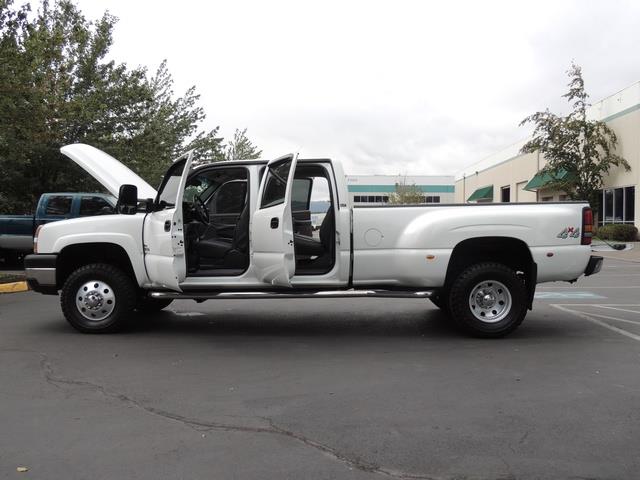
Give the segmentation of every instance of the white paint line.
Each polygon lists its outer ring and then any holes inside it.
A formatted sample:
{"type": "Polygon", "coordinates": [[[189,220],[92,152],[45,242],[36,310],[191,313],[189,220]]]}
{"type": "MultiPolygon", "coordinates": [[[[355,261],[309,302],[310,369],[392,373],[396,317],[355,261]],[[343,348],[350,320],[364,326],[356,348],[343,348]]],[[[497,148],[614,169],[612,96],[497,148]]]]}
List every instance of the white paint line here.
{"type": "Polygon", "coordinates": [[[611,277],[623,277],[636,276],[640,276],[640,273],[614,273],[610,274],[597,274],[596,278],[611,277]]]}
{"type": "MultiPolygon", "coordinates": [[[[640,304],[604,304],[584,303],[564,303],[560,304],[556,304],[554,305],[568,306],[573,307],[578,306],[582,307],[589,306],[595,307],[607,305],[607,306],[624,307],[640,307],[640,304]]],[[[640,313],[640,312],[634,311],[634,313],[640,313]]]]}
{"type": "Polygon", "coordinates": [[[589,286],[591,285],[585,286],[584,285],[580,287],[573,287],[569,286],[565,287],[537,287],[536,290],[557,290],[561,289],[568,290],[577,290],[578,288],[593,289],[640,289],[640,286],[589,286]]]}
{"type": "MultiPolygon", "coordinates": [[[[570,309],[557,304],[552,304],[551,306],[562,311],[575,315],[586,320],[603,327],[627,337],[635,340],[640,342],[640,335],[637,335],[599,320],[588,314],[570,309]]],[[[614,317],[610,317],[611,319],[620,320],[614,317]]]]}
{"type": "Polygon", "coordinates": [[[580,312],[595,317],[602,318],[608,320],[617,321],[631,324],[640,325],[640,322],[635,321],[621,318],[608,316],[606,315],[598,314],[590,312],[580,312]]]}
{"type": "MultiPolygon", "coordinates": [[[[633,313],[637,315],[640,315],[640,311],[635,310],[631,310],[622,308],[618,308],[617,306],[611,306],[610,304],[604,305],[598,304],[600,305],[595,305],[600,308],[615,310],[617,311],[633,313]]],[[[630,305],[633,306],[639,306],[637,305],[630,305]]]]}

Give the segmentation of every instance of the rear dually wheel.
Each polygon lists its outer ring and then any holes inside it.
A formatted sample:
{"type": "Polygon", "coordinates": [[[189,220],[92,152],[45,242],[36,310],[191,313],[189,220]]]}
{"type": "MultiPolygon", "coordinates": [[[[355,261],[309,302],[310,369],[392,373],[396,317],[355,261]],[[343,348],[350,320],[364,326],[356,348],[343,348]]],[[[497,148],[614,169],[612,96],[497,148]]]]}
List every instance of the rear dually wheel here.
{"type": "Polygon", "coordinates": [[[517,328],[523,321],[527,311],[527,291],[524,281],[509,267],[499,263],[485,262],[473,265],[464,270],[453,282],[449,294],[449,305],[452,317],[455,323],[469,333],[475,336],[488,338],[505,336],[517,328]]]}

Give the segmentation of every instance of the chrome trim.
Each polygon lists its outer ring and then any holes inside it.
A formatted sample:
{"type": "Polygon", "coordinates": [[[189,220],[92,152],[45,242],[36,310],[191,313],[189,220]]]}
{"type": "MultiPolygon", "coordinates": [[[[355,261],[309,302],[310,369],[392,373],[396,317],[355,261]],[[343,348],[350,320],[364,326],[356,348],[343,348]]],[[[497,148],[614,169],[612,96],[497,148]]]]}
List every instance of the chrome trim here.
{"type": "Polygon", "coordinates": [[[433,291],[368,290],[361,290],[349,289],[347,290],[311,291],[298,290],[294,291],[251,291],[229,292],[224,291],[206,292],[187,292],[161,291],[151,291],[147,293],[148,297],[158,299],[189,299],[198,300],[221,299],[257,299],[280,298],[342,298],[365,297],[404,298],[429,298],[433,295],[433,291]]]}
{"type": "Polygon", "coordinates": [[[36,281],[40,286],[56,286],[56,268],[26,268],[25,272],[27,280],[31,279],[36,281]]]}

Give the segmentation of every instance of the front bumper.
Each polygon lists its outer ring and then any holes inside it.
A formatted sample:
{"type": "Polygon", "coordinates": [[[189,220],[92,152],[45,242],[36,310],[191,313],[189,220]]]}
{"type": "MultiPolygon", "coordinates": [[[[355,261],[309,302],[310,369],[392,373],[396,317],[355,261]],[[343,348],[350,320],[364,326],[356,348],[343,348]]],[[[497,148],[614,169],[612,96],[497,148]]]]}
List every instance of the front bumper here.
{"type": "Polygon", "coordinates": [[[603,257],[599,256],[591,256],[584,273],[586,277],[597,273],[601,270],[603,263],[603,257]]]}
{"type": "Polygon", "coordinates": [[[56,272],[57,254],[32,254],[26,256],[24,262],[27,283],[31,289],[39,293],[56,295],[58,290],[57,285],[56,272]]]}

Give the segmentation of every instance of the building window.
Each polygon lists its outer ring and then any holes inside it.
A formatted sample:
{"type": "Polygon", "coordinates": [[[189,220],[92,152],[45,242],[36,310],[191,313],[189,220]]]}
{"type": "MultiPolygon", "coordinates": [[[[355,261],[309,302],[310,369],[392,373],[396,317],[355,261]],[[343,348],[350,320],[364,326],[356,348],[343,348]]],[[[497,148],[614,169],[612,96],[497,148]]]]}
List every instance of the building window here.
{"type": "Polygon", "coordinates": [[[504,203],[509,203],[510,201],[510,186],[506,186],[501,188],[501,202],[504,203]]]}
{"type": "Polygon", "coordinates": [[[362,197],[358,196],[354,196],[353,200],[355,204],[356,203],[358,203],[362,200],[359,199],[362,197]]]}
{"type": "Polygon", "coordinates": [[[564,194],[560,194],[562,195],[559,195],[559,201],[563,202],[568,200],[568,195],[564,194]]]}
{"type": "Polygon", "coordinates": [[[544,196],[546,197],[542,197],[541,200],[543,202],[552,202],[554,198],[553,196],[544,196]]]}
{"type": "Polygon", "coordinates": [[[424,197],[423,198],[423,203],[431,204],[432,203],[440,203],[440,196],[426,196],[424,197]]]}
{"type": "Polygon", "coordinates": [[[635,186],[606,189],[602,190],[601,204],[598,209],[598,223],[601,225],[609,223],[634,223],[635,209],[635,186]]]}
{"type": "Polygon", "coordinates": [[[389,197],[387,196],[383,196],[383,203],[389,203],[389,197]]]}

